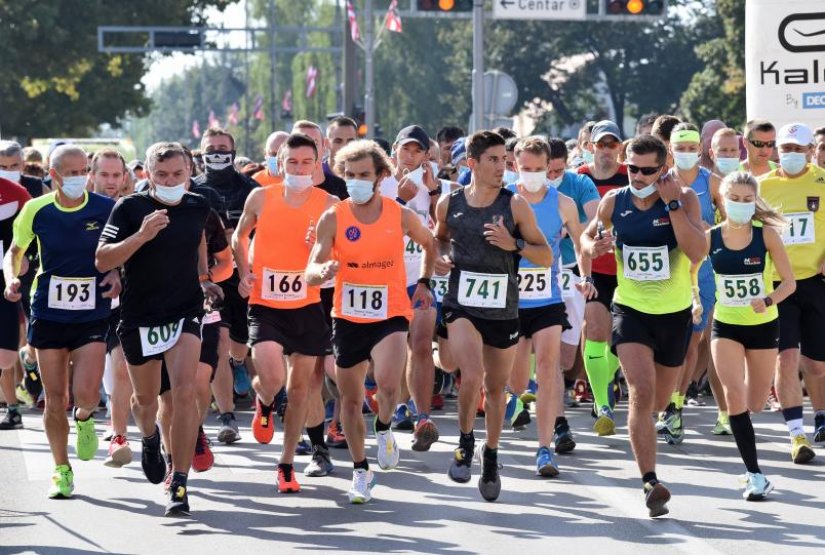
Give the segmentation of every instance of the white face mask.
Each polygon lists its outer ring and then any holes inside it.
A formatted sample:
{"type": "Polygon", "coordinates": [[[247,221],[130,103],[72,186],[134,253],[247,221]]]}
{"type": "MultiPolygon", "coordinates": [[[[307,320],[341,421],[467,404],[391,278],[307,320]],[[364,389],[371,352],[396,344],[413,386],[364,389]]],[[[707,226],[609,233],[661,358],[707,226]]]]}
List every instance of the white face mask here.
{"type": "Polygon", "coordinates": [[[519,175],[517,172],[509,170],[505,170],[503,180],[505,184],[509,184],[517,182],[519,179],[519,175]]]}
{"type": "Polygon", "coordinates": [[[218,152],[216,153],[204,153],[202,156],[206,170],[209,171],[220,171],[227,168],[233,164],[234,155],[230,152],[228,153],[218,152]]]}
{"type": "Polygon", "coordinates": [[[721,157],[716,159],[716,166],[720,173],[725,176],[739,169],[740,162],[739,158],[729,157],[721,157]]]}
{"type": "Polygon", "coordinates": [[[674,152],[673,154],[674,162],[679,169],[686,171],[693,169],[698,164],[700,155],[694,152],[674,152]]]}
{"type": "Polygon", "coordinates": [[[424,175],[424,171],[422,167],[419,167],[414,170],[406,174],[406,177],[415,183],[419,187],[424,187],[423,177],[424,175]]]}
{"type": "Polygon", "coordinates": [[[267,169],[272,177],[280,175],[280,171],[277,156],[270,156],[266,158],[267,169]]]}
{"type": "Polygon", "coordinates": [[[21,171],[0,170],[0,178],[4,178],[16,183],[20,183],[21,171]]]}
{"type": "Polygon", "coordinates": [[[637,189],[631,185],[629,186],[632,194],[641,199],[647,198],[656,192],[656,185],[657,184],[653,183],[641,189],[637,189]]]}
{"type": "Polygon", "coordinates": [[[551,187],[557,188],[562,184],[564,176],[564,172],[558,177],[554,179],[550,180],[546,181],[551,187]]]}
{"type": "Polygon", "coordinates": [[[180,201],[186,191],[186,182],[173,186],[161,186],[155,185],[154,190],[154,196],[161,202],[169,204],[175,204],[180,201]]]}
{"type": "Polygon", "coordinates": [[[368,180],[348,179],[346,182],[347,191],[354,204],[366,204],[373,197],[374,191],[374,183],[368,180]]]}
{"type": "Polygon", "coordinates": [[[547,179],[546,176],[546,172],[520,172],[519,177],[519,181],[528,192],[534,193],[540,191],[545,185],[547,179]]]}
{"type": "Polygon", "coordinates": [[[295,192],[302,192],[313,186],[313,179],[311,175],[295,175],[286,173],[284,176],[284,184],[286,188],[295,192]]]}
{"type": "Polygon", "coordinates": [[[87,180],[87,176],[83,175],[84,176],[75,176],[61,177],[62,179],[61,190],[65,196],[72,200],[75,200],[81,198],[86,190],[87,180]]]}

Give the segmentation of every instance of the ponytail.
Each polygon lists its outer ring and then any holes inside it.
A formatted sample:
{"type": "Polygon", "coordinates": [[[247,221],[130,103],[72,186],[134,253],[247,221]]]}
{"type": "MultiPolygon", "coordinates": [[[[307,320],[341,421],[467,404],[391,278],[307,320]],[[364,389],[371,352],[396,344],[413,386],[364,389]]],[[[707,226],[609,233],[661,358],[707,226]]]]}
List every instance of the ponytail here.
{"type": "Polygon", "coordinates": [[[723,196],[730,187],[738,184],[750,186],[753,190],[755,194],[755,210],[753,219],[771,227],[784,228],[789,224],[779,211],[769,205],[758,193],[758,182],[750,173],[746,172],[737,171],[726,176],[723,180],[720,187],[720,191],[723,196]]]}

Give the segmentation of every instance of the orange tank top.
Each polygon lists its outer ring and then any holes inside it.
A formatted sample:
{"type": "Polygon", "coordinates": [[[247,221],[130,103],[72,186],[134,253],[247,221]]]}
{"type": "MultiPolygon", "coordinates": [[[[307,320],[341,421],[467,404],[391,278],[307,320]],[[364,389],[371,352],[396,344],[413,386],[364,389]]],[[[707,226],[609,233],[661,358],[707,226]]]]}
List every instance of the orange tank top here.
{"type": "Polygon", "coordinates": [[[250,295],[249,303],[279,309],[294,309],[320,302],[320,288],[316,286],[307,286],[304,277],[311,247],[306,243],[306,234],[311,224],[316,226],[326,207],[328,196],[326,192],[318,188],[313,188],[309,197],[303,205],[297,208],[289,205],[284,198],[284,186],[275,184],[265,189],[263,206],[259,218],[250,252],[254,252],[252,263],[252,270],[256,279],[250,295]]]}
{"type": "Polygon", "coordinates": [[[373,224],[365,224],[356,219],[352,211],[352,200],[338,202],[334,207],[337,223],[333,256],[340,263],[336,276],[335,293],[332,316],[357,323],[372,323],[396,317],[412,318],[411,302],[407,293],[401,208],[394,200],[382,197],[382,213],[373,224]]]}

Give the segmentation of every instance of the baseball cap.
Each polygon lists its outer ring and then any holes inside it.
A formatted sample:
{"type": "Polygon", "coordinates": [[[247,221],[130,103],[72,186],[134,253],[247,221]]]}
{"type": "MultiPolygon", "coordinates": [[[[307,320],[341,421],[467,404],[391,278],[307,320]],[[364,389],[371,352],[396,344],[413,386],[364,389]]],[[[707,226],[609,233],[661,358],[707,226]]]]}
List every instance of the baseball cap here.
{"type": "Polygon", "coordinates": [[[777,134],[777,145],[788,144],[794,144],[802,146],[810,146],[813,142],[813,134],[811,130],[807,125],[800,123],[792,123],[781,127],[777,134]]]}
{"type": "Polygon", "coordinates": [[[423,150],[427,151],[430,147],[430,139],[426,132],[420,127],[416,125],[412,125],[404,128],[399,132],[396,138],[395,143],[400,146],[411,142],[415,142],[419,144],[423,150]]]}
{"type": "Polygon", "coordinates": [[[457,166],[460,161],[466,158],[466,150],[465,137],[459,137],[453,144],[451,148],[451,161],[453,166],[457,166]]]}
{"type": "Polygon", "coordinates": [[[127,167],[129,170],[134,172],[137,169],[144,169],[144,165],[142,161],[137,159],[130,161],[127,167]]]}
{"type": "Polygon", "coordinates": [[[617,124],[609,120],[601,120],[594,125],[591,134],[591,142],[596,143],[602,138],[609,135],[614,137],[617,141],[622,141],[621,132],[617,124]]]}

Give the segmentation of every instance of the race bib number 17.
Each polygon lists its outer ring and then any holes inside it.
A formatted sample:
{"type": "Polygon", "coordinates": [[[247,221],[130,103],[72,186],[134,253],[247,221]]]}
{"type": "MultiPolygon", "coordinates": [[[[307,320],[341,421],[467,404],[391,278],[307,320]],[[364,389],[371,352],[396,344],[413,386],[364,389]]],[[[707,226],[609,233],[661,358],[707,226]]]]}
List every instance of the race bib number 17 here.
{"type": "Polygon", "coordinates": [[[784,230],[782,238],[784,245],[810,244],[815,242],[815,231],[814,216],[813,212],[802,212],[800,213],[788,213],[783,215],[790,224],[784,230]]]}

